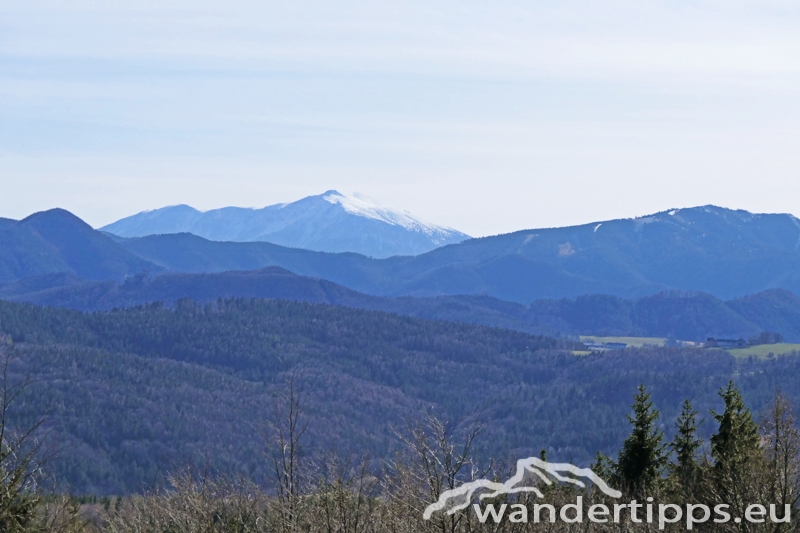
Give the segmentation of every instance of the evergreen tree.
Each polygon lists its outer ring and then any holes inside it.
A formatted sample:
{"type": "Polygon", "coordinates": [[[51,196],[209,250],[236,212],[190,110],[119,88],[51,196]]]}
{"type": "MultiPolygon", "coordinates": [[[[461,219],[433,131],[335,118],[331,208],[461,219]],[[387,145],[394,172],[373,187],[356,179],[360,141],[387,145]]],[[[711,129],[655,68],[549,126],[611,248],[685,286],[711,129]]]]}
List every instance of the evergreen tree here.
{"type": "Polygon", "coordinates": [[[695,483],[699,467],[697,460],[697,451],[700,447],[702,442],[697,436],[697,429],[699,425],[696,420],[698,412],[694,410],[689,400],[687,398],[683,404],[681,413],[676,423],[676,434],[670,446],[675,455],[676,462],[671,466],[671,470],[677,481],[685,488],[695,483]]]}
{"type": "Polygon", "coordinates": [[[602,479],[607,482],[611,480],[613,476],[613,463],[609,457],[598,450],[593,462],[590,465],[590,469],[598,476],[602,479]]]}
{"type": "Polygon", "coordinates": [[[750,460],[758,455],[760,438],[758,428],[752,417],[750,410],[745,406],[741,394],[731,380],[726,388],[720,390],[719,395],[724,400],[725,410],[720,415],[712,410],[711,413],[719,424],[719,431],[710,438],[712,456],[715,460],[715,468],[718,472],[737,469],[750,460]]]}
{"type": "Polygon", "coordinates": [[[656,428],[655,423],[659,416],[659,411],[654,408],[644,385],[640,385],[637,390],[632,407],[634,412],[634,416],[626,416],[633,427],[630,435],[625,441],[619,454],[618,461],[614,466],[614,478],[619,485],[635,492],[641,491],[653,486],[660,478],[667,463],[666,446],[663,442],[663,433],[656,428]]]}
{"type": "Polygon", "coordinates": [[[757,502],[761,496],[759,479],[763,473],[763,455],[760,448],[760,435],[749,409],[745,406],[740,393],[731,380],[726,388],[720,389],[719,394],[724,401],[725,409],[721,414],[710,411],[719,425],[718,432],[711,437],[711,453],[714,463],[708,483],[704,488],[704,496],[710,499],[710,504],[726,504],[730,506],[732,514],[742,516],[749,504],[757,502]]]}

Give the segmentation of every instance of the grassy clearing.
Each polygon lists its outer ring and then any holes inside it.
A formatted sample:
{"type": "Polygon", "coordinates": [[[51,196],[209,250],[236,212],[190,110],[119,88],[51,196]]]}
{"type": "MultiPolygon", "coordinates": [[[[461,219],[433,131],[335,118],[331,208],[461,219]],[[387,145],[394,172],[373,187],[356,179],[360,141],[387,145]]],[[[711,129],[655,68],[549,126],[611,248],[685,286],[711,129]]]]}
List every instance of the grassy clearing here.
{"type": "Polygon", "coordinates": [[[666,343],[667,339],[663,338],[635,337],[607,337],[585,336],[580,336],[581,342],[610,343],[614,342],[619,343],[624,343],[631,347],[640,347],[646,345],[653,345],[662,346],[666,343]]]}
{"type": "Polygon", "coordinates": [[[736,357],[744,357],[755,356],[761,358],[766,358],[771,353],[776,356],[781,355],[788,354],[794,351],[800,352],[800,344],[768,344],[755,346],[739,349],[734,349],[728,350],[730,354],[736,357]]]}

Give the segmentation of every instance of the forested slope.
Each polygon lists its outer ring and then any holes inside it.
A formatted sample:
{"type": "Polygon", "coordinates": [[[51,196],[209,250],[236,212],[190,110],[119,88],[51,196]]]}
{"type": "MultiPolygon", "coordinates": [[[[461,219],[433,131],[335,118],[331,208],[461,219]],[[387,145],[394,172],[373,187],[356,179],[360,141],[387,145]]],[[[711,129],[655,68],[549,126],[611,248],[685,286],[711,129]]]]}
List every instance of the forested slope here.
{"type": "Polygon", "coordinates": [[[500,329],[412,318],[335,306],[274,300],[238,299],[200,305],[182,300],[173,310],[155,305],[91,314],[24,304],[0,303],[0,333],[15,340],[13,374],[17,379],[29,374],[35,379],[13,419],[23,425],[49,409],[48,428],[66,447],[55,467],[56,478],[76,490],[111,493],[139,490],[171,465],[207,461],[220,470],[262,476],[265,464],[260,454],[260,424],[271,416],[273,400],[292,375],[303,392],[311,425],[307,446],[308,452],[370,453],[374,461],[390,457],[396,443],[391,427],[430,408],[453,422],[481,419],[488,424],[482,455],[506,458],[548,450],[553,459],[587,462],[597,449],[617,450],[628,429],[624,417],[632,392],[641,381],[651,388],[668,430],[683,398],[690,397],[702,413],[717,405],[716,391],[732,377],[738,380],[752,406],[761,405],[779,385],[789,397],[798,398],[798,358],[738,363],[724,352],[689,349],[626,350],[584,357],[572,356],[570,344],[500,329]]]}
{"type": "Polygon", "coordinates": [[[707,337],[749,338],[763,331],[775,331],[791,342],[800,341],[800,298],[786,290],[776,289],[725,302],[709,294],[669,291],[633,300],[606,295],[586,295],[571,299],[536,300],[528,306],[483,295],[465,295],[426,297],[379,297],[358,292],[326,280],[297,275],[279,267],[268,267],[260,270],[199,274],[174,273],[152,276],[142,273],[127,278],[124,282],[84,280],[72,274],[61,273],[38,276],[0,285],[0,299],[91,311],[109,310],[161,301],[170,306],[183,297],[202,302],[231,297],[273,298],[338,305],[394,313],[428,319],[464,322],[552,336],[575,335],[663,337],[692,341],[705,341],[707,337]]]}

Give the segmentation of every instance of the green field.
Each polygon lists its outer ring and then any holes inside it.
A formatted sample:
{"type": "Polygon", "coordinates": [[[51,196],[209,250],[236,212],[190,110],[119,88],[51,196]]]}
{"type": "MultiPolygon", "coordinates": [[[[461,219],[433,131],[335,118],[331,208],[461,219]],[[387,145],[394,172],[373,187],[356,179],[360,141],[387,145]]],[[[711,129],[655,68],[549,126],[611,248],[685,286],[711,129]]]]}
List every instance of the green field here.
{"type": "Polygon", "coordinates": [[[800,352],[800,344],[787,344],[768,344],[739,349],[734,349],[728,350],[729,353],[737,357],[741,357],[756,356],[762,358],[768,357],[769,352],[777,356],[791,353],[792,351],[796,351],[800,352]]]}
{"type": "Polygon", "coordinates": [[[586,336],[580,336],[580,341],[583,342],[608,343],[616,342],[617,343],[624,343],[631,347],[640,347],[646,345],[652,345],[663,346],[667,340],[666,338],[634,337],[608,337],[586,336]]]}

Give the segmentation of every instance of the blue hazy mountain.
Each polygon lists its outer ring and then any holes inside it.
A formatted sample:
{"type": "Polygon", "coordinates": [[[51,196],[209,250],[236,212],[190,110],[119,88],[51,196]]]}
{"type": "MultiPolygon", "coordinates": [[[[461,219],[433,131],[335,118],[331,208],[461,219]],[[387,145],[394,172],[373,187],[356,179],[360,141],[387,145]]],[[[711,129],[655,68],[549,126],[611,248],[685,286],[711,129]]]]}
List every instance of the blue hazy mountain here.
{"type": "Polygon", "coordinates": [[[96,231],[76,216],[62,209],[54,209],[34,214],[20,221],[0,218],[0,282],[8,282],[39,275],[57,273],[70,273],[89,280],[121,279],[146,269],[155,274],[166,270],[138,257],[120,246],[108,237],[96,231]]]}
{"type": "Polygon", "coordinates": [[[526,304],[538,299],[573,297],[596,293],[635,298],[673,289],[707,292],[725,300],[781,287],[800,294],[800,220],[789,214],[757,214],[709,206],[661,212],[647,217],[599,222],[571,227],[528,230],[502,235],[468,240],[413,257],[394,257],[378,260],[355,254],[326,254],[286,248],[267,243],[212,242],[190,234],[152,236],[126,240],[120,244],[134,254],[175,272],[217,272],[279,266],[301,275],[323,278],[361,292],[389,296],[428,296],[466,294],[482,294],[526,304]]]}
{"type": "Polygon", "coordinates": [[[20,222],[0,220],[0,283],[52,272],[71,272],[89,280],[120,279],[146,269],[153,275],[161,272],[208,273],[278,266],[300,275],[324,279],[363,293],[380,296],[486,295],[527,305],[538,299],[572,298],[587,294],[604,294],[631,299],[676,289],[703,292],[727,300],[772,289],[785,289],[800,294],[800,221],[787,214],[756,214],[710,206],[662,212],[646,217],[608,221],[571,227],[530,230],[466,241],[438,248],[422,255],[376,259],[353,253],[326,253],[282,246],[265,242],[219,242],[184,233],[112,240],[65,211],[57,210],[35,214],[20,222]]]}
{"type": "Polygon", "coordinates": [[[186,205],[172,206],[136,214],[99,229],[121,237],[138,237],[157,234],[191,233],[213,241],[254,242],[268,242],[289,247],[328,252],[354,252],[377,258],[383,258],[398,255],[417,255],[444,245],[460,242],[469,238],[466,234],[423,221],[406,212],[386,208],[360,195],[344,195],[332,190],[320,195],[307,197],[293,203],[273,205],[259,209],[230,207],[202,212],[186,205]]]}

